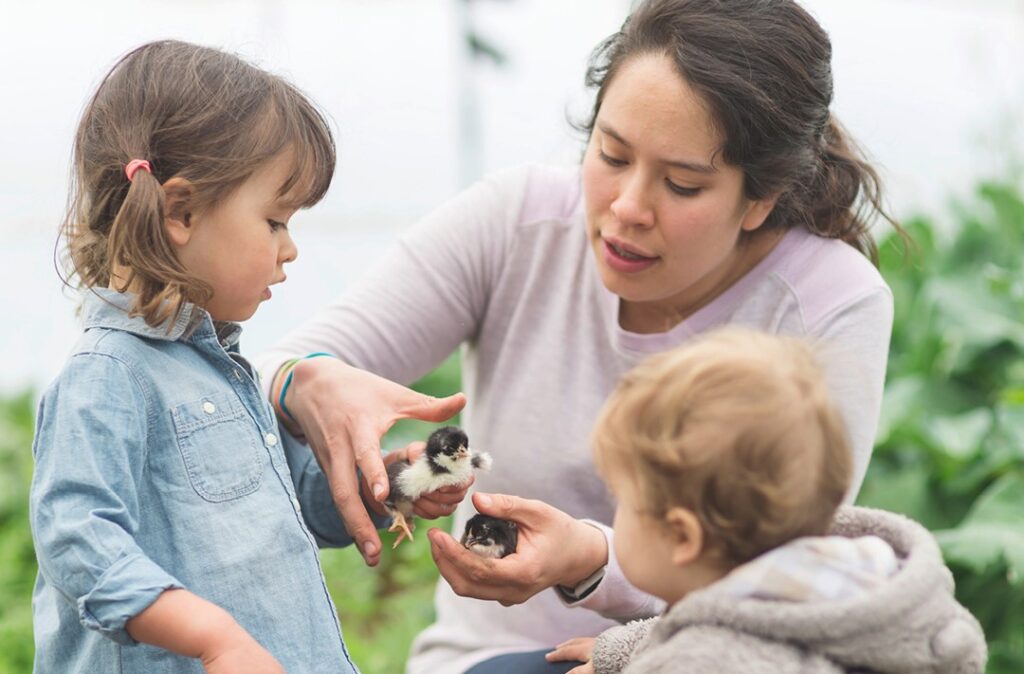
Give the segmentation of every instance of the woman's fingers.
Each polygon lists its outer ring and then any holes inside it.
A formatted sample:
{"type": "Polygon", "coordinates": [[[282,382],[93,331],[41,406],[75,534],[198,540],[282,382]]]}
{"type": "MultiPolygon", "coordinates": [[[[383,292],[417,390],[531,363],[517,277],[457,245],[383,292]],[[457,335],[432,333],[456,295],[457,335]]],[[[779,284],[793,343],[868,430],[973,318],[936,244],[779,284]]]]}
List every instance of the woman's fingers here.
{"type": "Polygon", "coordinates": [[[466,549],[452,537],[439,529],[431,529],[428,533],[433,558],[440,572],[456,594],[486,600],[495,600],[506,606],[522,603],[547,587],[540,579],[541,565],[530,555],[523,555],[518,552],[501,559],[483,558],[466,549]]]}
{"type": "Polygon", "coordinates": [[[404,395],[396,406],[396,418],[410,418],[439,423],[447,420],[459,413],[465,406],[467,397],[461,392],[442,398],[437,398],[418,393],[410,389],[402,388],[409,393],[404,395]]]}
{"type": "MultiPolygon", "coordinates": [[[[344,443],[337,442],[324,448],[326,452],[316,454],[321,457],[321,466],[327,479],[334,502],[345,525],[368,565],[373,567],[379,562],[381,547],[380,538],[361,498],[356,474],[351,462],[345,459],[354,455],[351,447],[344,443]]],[[[379,452],[376,457],[380,463],[379,452]]]]}

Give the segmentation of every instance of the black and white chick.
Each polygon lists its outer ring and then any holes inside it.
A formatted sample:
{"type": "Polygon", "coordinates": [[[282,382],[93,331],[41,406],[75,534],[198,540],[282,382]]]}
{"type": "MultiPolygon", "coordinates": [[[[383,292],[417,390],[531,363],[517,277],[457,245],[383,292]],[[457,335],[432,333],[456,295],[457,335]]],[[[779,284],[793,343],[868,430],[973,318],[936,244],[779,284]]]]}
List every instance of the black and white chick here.
{"type": "Polygon", "coordinates": [[[396,547],[406,538],[413,541],[413,504],[421,495],[443,487],[466,484],[475,469],[488,470],[492,462],[489,454],[471,452],[468,437],[460,428],[448,426],[434,431],[428,438],[425,452],[415,462],[397,461],[387,468],[391,492],[383,505],[394,521],[388,531],[401,531],[392,547],[396,547]]]}
{"type": "Polygon", "coordinates": [[[518,537],[518,530],[515,522],[477,513],[467,521],[464,532],[460,540],[461,544],[471,551],[483,557],[499,559],[516,552],[518,537]]]}

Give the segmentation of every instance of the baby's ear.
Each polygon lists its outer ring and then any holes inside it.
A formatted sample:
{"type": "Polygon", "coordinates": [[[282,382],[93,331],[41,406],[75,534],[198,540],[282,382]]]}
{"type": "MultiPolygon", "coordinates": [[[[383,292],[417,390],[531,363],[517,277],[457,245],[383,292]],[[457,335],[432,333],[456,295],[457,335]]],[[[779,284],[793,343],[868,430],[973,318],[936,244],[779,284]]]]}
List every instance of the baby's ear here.
{"type": "Polygon", "coordinates": [[[194,191],[192,184],[186,179],[179,177],[174,177],[163,183],[162,187],[164,191],[164,223],[169,239],[176,246],[184,246],[191,236],[191,214],[194,191]]]}
{"type": "Polygon", "coordinates": [[[672,563],[678,567],[686,566],[700,557],[703,551],[705,542],[704,530],[699,520],[693,511],[680,507],[673,507],[665,514],[665,520],[672,539],[672,563]]]}

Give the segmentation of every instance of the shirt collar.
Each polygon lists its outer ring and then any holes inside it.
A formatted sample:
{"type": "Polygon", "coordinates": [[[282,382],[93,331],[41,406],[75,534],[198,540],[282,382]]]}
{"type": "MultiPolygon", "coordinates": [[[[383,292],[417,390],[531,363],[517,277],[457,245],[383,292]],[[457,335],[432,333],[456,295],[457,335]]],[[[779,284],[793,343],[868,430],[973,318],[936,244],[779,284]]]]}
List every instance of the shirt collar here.
{"type": "Polygon", "coordinates": [[[241,332],[241,325],[228,321],[214,321],[205,310],[190,303],[184,304],[179,315],[171,318],[156,327],[149,325],[141,315],[131,315],[129,311],[135,295],[104,288],[94,288],[86,291],[82,311],[84,328],[104,328],[120,330],[151,339],[171,341],[192,341],[212,337],[226,349],[236,348],[241,332]],[[189,334],[194,319],[198,326],[189,334]]]}

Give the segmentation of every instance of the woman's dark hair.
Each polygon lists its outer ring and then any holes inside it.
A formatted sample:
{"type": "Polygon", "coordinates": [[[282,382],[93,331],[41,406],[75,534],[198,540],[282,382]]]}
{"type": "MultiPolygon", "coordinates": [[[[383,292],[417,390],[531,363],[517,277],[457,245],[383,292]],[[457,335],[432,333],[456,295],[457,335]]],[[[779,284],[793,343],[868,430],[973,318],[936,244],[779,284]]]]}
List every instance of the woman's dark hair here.
{"type": "Polygon", "coordinates": [[[176,176],[190,181],[189,212],[214,206],[270,160],[287,151],[293,167],[279,194],[297,209],[311,206],[323,197],[331,183],[336,157],[333,137],[325,118],[301,92],[284,80],[223,51],[176,41],[159,41],[140,46],[120,59],[106,76],[83,113],[75,139],[71,201],[62,229],[71,263],[68,279],[77,274],[80,285],[89,288],[110,286],[114,268],[124,274],[114,279],[118,290],[138,290],[131,310],[154,327],[179,314],[186,301],[202,305],[213,295],[210,286],[191,276],[179,262],[164,229],[165,194],[162,184],[176,176]],[[152,171],[137,170],[131,182],[125,176],[125,165],[134,158],[148,160],[152,171]]]}
{"type": "Polygon", "coordinates": [[[598,88],[593,112],[581,128],[591,134],[607,88],[624,62],[638,55],[663,53],[672,59],[684,79],[707,103],[724,142],[719,151],[724,161],[743,170],[745,195],[752,200],[779,194],[778,200],[763,227],[804,227],[821,236],[845,241],[877,263],[877,249],[869,230],[872,215],[879,214],[903,234],[901,229],[883,207],[880,179],[829,111],[832,99],[831,46],[828,36],[812,16],[792,0],[647,0],[638,6],[619,31],[602,42],[593,53],[586,77],[586,85],[598,88]]]}

